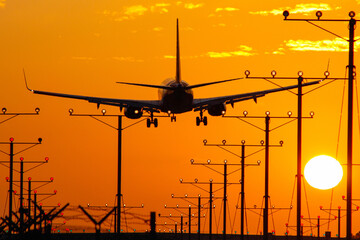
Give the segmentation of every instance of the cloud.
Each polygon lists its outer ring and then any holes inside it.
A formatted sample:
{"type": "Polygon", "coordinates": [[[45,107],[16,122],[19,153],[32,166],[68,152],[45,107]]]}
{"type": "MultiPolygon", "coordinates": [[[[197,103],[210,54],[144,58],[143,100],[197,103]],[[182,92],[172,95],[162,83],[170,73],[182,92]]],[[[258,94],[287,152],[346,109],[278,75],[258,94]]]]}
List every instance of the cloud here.
{"type": "Polygon", "coordinates": [[[250,14],[257,15],[261,15],[266,16],[271,14],[274,15],[282,15],[282,13],[286,10],[288,10],[290,14],[303,13],[301,14],[307,15],[312,12],[319,11],[328,11],[332,10],[332,9],[329,4],[323,3],[318,4],[312,3],[308,3],[306,4],[297,4],[294,8],[288,7],[280,8],[266,11],[262,11],[250,12],[250,14]]]}
{"type": "Polygon", "coordinates": [[[224,23],[217,23],[219,24],[214,24],[211,26],[216,27],[226,27],[226,24],[224,23]]]}
{"type": "Polygon", "coordinates": [[[225,8],[216,8],[215,12],[227,11],[230,12],[237,11],[240,9],[231,7],[227,7],[225,8]]]}
{"type": "Polygon", "coordinates": [[[133,57],[113,57],[112,59],[119,61],[130,62],[144,62],[144,60],[140,59],[136,59],[133,57]]]}
{"type": "Polygon", "coordinates": [[[253,53],[252,53],[241,51],[233,51],[231,52],[209,52],[207,53],[209,57],[214,58],[223,58],[227,57],[242,56],[251,56],[255,54],[253,53]]]}
{"type": "MultiPolygon", "coordinates": [[[[338,52],[347,52],[348,50],[348,42],[340,38],[336,38],[332,40],[322,40],[318,41],[304,40],[288,40],[284,41],[285,45],[292,51],[317,51],[338,52]]],[[[360,43],[356,42],[354,46],[354,51],[357,51],[360,47],[360,43]]]]}
{"type": "Polygon", "coordinates": [[[5,6],[5,4],[6,0],[0,0],[0,8],[4,8],[5,6]]]}
{"type": "Polygon", "coordinates": [[[153,31],[162,31],[164,29],[161,27],[155,27],[154,26],[153,31]]]}
{"type": "MultiPolygon", "coordinates": [[[[104,10],[104,11],[100,13],[108,17],[113,18],[113,20],[118,21],[132,20],[136,18],[136,17],[143,16],[150,13],[165,14],[169,12],[169,8],[171,9],[172,4],[174,7],[175,5],[183,7],[186,9],[196,9],[204,6],[204,3],[184,3],[179,1],[173,4],[169,3],[165,3],[163,2],[151,4],[126,6],[121,10],[119,11],[108,10],[104,10]]],[[[6,0],[0,0],[0,4],[1,2],[6,0]]]]}
{"type": "Polygon", "coordinates": [[[101,13],[104,15],[112,18],[116,21],[132,20],[136,18],[137,17],[145,15],[147,13],[159,13],[161,14],[168,13],[168,7],[172,5],[168,3],[157,3],[150,6],[139,5],[135,5],[123,7],[122,11],[117,11],[105,10],[101,13]]]}
{"type": "Polygon", "coordinates": [[[251,47],[243,45],[239,46],[240,50],[235,51],[221,52],[208,52],[207,55],[208,56],[212,58],[223,58],[227,57],[244,56],[252,56],[257,54],[253,52],[251,47]]]}
{"type": "Polygon", "coordinates": [[[141,16],[139,15],[144,15],[145,12],[149,10],[145,7],[141,5],[135,5],[133,6],[132,6],[125,8],[124,14],[126,15],[133,16],[131,15],[136,15],[141,16]]]}
{"type": "Polygon", "coordinates": [[[157,7],[167,7],[171,5],[172,4],[166,3],[158,3],[154,5],[157,7]]]}
{"type": "Polygon", "coordinates": [[[146,7],[142,5],[132,5],[134,6],[130,6],[124,7],[122,11],[113,11],[105,10],[101,13],[104,14],[105,16],[112,17],[113,17],[115,21],[122,21],[126,20],[135,19],[136,17],[144,15],[149,9],[146,7]]]}
{"type": "Polygon", "coordinates": [[[194,9],[202,7],[204,4],[202,3],[197,4],[189,3],[185,3],[184,7],[188,9],[194,9]]]}
{"type": "MultiPolygon", "coordinates": [[[[239,50],[224,52],[214,52],[212,51],[205,54],[197,55],[193,56],[189,56],[181,57],[181,59],[194,59],[202,57],[219,58],[223,58],[241,56],[252,56],[258,54],[252,51],[254,50],[250,47],[245,45],[241,45],[237,48],[239,48],[239,50]]],[[[162,57],[166,59],[175,59],[176,57],[177,56],[170,55],[166,55],[162,57]]]]}
{"type": "MultiPolygon", "coordinates": [[[[276,55],[285,55],[285,49],[281,47],[279,48],[271,53],[271,54],[276,55]]],[[[265,53],[268,54],[270,53],[265,53]]]]}
{"type": "Polygon", "coordinates": [[[165,7],[169,7],[171,5],[167,3],[158,3],[150,7],[151,12],[157,12],[162,14],[163,13],[167,13],[168,11],[169,10],[165,7]]]}
{"type": "Polygon", "coordinates": [[[209,14],[209,17],[213,17],[217,16],[221,17],[223,15],[220,13],[229,13],[237,11],[241,10],[240,9],[232,7],[226,7],[224,8],[217,8],[215,9],[215,13],[213,13],[209,14]]]}

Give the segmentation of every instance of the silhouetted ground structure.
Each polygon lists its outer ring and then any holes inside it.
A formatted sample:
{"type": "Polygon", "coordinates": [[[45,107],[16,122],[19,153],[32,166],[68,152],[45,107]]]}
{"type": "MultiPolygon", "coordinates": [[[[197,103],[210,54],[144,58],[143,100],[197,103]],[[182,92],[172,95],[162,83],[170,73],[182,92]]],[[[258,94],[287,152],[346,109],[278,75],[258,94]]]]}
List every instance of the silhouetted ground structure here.
{"type": "MultiPolygon", "coordinates": [[[[60,234],[43,235],[37,234],[13,235],[12,234],[11,239],[9,235],[0,235],[0,240],[6,240],[10,239],[14,240],[21,239],[39,239],[62,240],[113,240],[117,239],[126,240],[189,240],[189,234],[160,233],[153,234],[147,233],[121,233],[120,236],[114,233],[103,233],[99,234],[93,233],[58,233],[60,234]]],[[[281,236],[269,235],[268,238],[270,240],[295,240],[297,236],[281,236]]],[[[263,240],[263,235],[245,235],[244,238],[246,240],[263,240]]],[[[303,240],[325,239],[323,240],[334,239],[339,239],[338,237],[331,238],[321,237],[321,238],[306,236],[302,237],[303,240]]],[[[240,238],[240,234],[232,235],[229,234],[225,236],[227,240],[237,240],[240,238]]],[[[223,235],[221,234],[212,234],[211,240],[223,240],[223,235]]],[[[200,240],[209,240],[209,234],[200,234],[200,240]]],[[[191,234],[190,240],[198,240],[198,235],[196,234],[191,234]]],[[[339,238],[344,240],[345,238],[339,238]]]]}

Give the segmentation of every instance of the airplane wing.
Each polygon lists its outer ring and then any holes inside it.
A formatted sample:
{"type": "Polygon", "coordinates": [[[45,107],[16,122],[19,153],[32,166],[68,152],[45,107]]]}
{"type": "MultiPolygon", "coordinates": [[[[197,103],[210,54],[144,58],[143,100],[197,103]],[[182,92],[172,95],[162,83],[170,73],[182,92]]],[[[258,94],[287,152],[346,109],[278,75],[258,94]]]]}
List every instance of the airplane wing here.
{"type": "MultiPolygon", "coordinates": [[[[298,85],[293,85],[289,86],[261,91],[247,93],[232,95],[218,97],[210,98],[194,99],[193,101],[193,105],[194,111],[197,111],[201,109],[207,109],[209,106],[223,103],[226,104],[232,104],[232,105],[237,102],[253,99],[256,101],[257,98],[262,97],[269,93],[272,93],[291,89],[298,88],[298,85]]],[[[312,81],[314,82],[310,82],[302,84],[302,86],[307,86],[317,84],[321,82],[322,81],[312,81]]]]}
{"type": "Polygon", "coordinates": [[[122,99],[106,98],[76,95],[59,93],[43,91],[36,90],[30,89],[27,83],[26,75],[25,74],[25,70],[23,70],[25,83],[27,89],[32,92],[36,94],[46,95],[58,97],[69,98],[76,99],[85,100],[91,103],[96,103],[98,107],[102,104],[105,105],[117,106],[121,108],[126,107],[134,107],[141,108],[146,111],[160,112],[160,106],[161,102],[158,100],[134,100],[122,99]]]}
{"type": "Polygon", "coordinates": [[[121,107],[136,107],[144,109],[146,111],[160,112],[160,101],[158,100],[134,100],[122,99],[106,98],[96,97],[77,95],[66,94],[60,93],[48,92],[44,91],[34,90],[27,88],[35,94],[37,94],[53,96],[59,97],[76,99],[85,100],[91,103],[95,103],[99,106],[100,105],[108,105],[121,107]]]}

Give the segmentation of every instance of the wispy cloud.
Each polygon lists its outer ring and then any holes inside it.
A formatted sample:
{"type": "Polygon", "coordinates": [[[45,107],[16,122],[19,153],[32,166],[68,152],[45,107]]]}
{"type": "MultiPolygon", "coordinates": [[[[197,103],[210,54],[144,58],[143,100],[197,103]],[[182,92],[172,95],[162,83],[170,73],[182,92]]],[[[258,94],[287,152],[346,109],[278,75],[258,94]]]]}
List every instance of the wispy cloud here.
{"type": "Polygon", "coordinates": [[[245,56],[251,56],[256,55],[256,54],[251,47],[243,45],[242,45],[238,47],[241,50],[223,52],[208,52],[207,55],[208,56],[212,58],[224,58],[228,57],[245,56]]]}
{"type": "Polygon", "coordinates": [[[202,3],[195,4],[193,3],[185,3],[184,6],[186,9],[194,9],[202,7],[204,4],[202,3]]]}
{"type": "Polygon", "coordinates": [[[223,8],[216,8],[214,13],[209,14],[209,17],[222,16],[222,13],[227,13],[229,14],[233,12],[239,11],[240,9],[232,7],[225,7],[223,8]]]}
{"type": "Polygon", "coordinates": [[[168,8],[171,5],[168,3],[157,3],[157,4],[150,6],[150,8],[151,12],[156,13],[156,12],[159,13],[167,13],[169,11],[168,8]]]}
{"type": "Polygon", "coordinates": [[[226,27],[226,24],[224,23],[217,23],[219,24],[214,24],[211,26],[216,27],[226,27]]]}
{"type": "Polygon", "coordinates": [[[133,6],[132,6],[125,8],[124,14],[126,15],[133,16],[131,15],[136,15],[141,16],[139,15],[144,15],[145,12],[149,10],[145,7],[141,5],[135,5],[133,6]]]}
{"type": "Polygon", "coordinates": [[[155,27],[154,26],[153,31],[157,31],[158,32],[163,30],[163,28],[161,27],[155,27]]]}
{"type": "MultiPolygon", "coordinates": [[[[196,9],[204,6],[204,3],[189,3],[191,2],[184,3],[180,1],[177,2],[172,4],[171,3],[165,3],[163,2],[151,4],[126,6],[122,8],[124,9],[118,10],[105,10],[101,12],[102,14],[115,20],[116,21],[120,21],[131,20],[135,19],[140,16],[143,16],[150,13],[163,14],[164,14],[168,13],[171,8],[172,5],[175,6],[180,6],[186,9],[196,9]]],[[[1,6],[1,2],[6,0],[0,0],[0,8],[1,6]]]]}
{"type": "Polygon", "coordinates": [[[267,16],[268,15],[280,15],[286,10],[287,10],[292,14],[301,13],[305,15],[307,15],[311,13],[311,12],[320,11],[328,11],[332,10],[332,9],[329,4],[323,3],[318,4],[312,3],[308,3],[304,4],[297,4],[294,8],[288,7],[281,8],[270,10],[251,12],[250,13],[250,14],[267,16]]]}
{"type": "Polygon", "coordinates": [[[5,6],[5,4],[6,0],[0,0],[0,9],[1,7],[4,8],[5,6]]]}
{"type": "MultiPolygon", "coordinates": [[[[317,51],[338,52],[347,52],[348,50],[348,42],[347,42],[340,38],[336,38],[332,40],[321,40],[317,41],[305,40],[287,40],[284,42],[287,47],[292,51],[317,51]]],[[[356,42],[354,46],[354,50],[357,51],[360,47],[360,43],[356,42]]]]}
{"type": "Polygon", "coordinates": [[[132,20],[136,18],[137,17],[145,15],[145,13],[150,12],[156,12],[165,13],[169,11],[164,7],[168,6],[168,4],[163,3],[159,3],[148,7],[141,5],[135,5],[123,7],[122,11],[117,11],[105,10],[101,13],[104,15],[112,18],[116,21],[132,20]]]}
{"type": "Polygon", "coordinates": [[[171,5],[170,3],[158,3],[154,5],[157,7],[167,7],[171,5]]]}
{"type": "MultiPolygon", "coordinates": [[[[258,54],[256,53],[255,53],[251,47],[244,45],[238,46],[239,50],[231,51],[217,52],[211,51],[204,54],[197,55],[193,56],[189,56],[181,57],[183,59],[187,59],[206,58],[208,57],[213,58],[224,58],[240,56],[252,56],[258,54]]],[[[162,57],[165,59],[175,59],[176,57],[177,56],[170,55],[166,55],[162,57]]]]}
{"type": "Polygon", "coordinates": [[[174,59],[177,57],[175,56],[169,55],[165,55],[164,58],[167,59],[174,59]]]}
{"type": "Polygon", "coordinates": [[[112,59],[116,60],[117,61],[132,62],[144,62],[144,60],[140,59],[136,59],[133,57],[113,57],[112,59]]]}
{"type": "MultiPolygon", "coordinates": [[[[110,15],[115,17],[115,21],[120,21],[134,19],[139,16],[146,14],[144,13],[148,11],[148,8],[147,8],[142,5],[135,5],[131,6],[125,7],[124,8],[122,12],[112,11],[111,13],[109,10],[107,15],[110,15]]],[[[105,15],[108,12],[104,12],[105,15]]]]}
{"type": "Polygon", "coordinates": [[[216,8],[215,12],[227,11],[230,12],[237,11],[240,9],[231,7],[226,7],[224,8],[216,8]]]}
{"type": "Polygon", "coordinates": [[[266,52],[265,54],[281,55],[285,55],[285,49],[280,47],[281,48],[279,48],[276,50],[270,53],[266,52]]]}

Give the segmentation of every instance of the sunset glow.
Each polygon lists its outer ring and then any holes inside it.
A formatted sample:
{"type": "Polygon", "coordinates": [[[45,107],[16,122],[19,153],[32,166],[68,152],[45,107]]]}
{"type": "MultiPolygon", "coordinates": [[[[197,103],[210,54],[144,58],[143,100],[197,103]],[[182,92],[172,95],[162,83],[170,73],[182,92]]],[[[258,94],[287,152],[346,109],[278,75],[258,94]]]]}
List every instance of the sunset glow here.
{"type": "MultiPolygon", "coordinates": [[[[301,71],[304,83],[321,80],[319,84],[303,87],[301,172],[307,176],[305,163],[314,156],[336,153],[340,165],[347,164],[347,109],[348,89],[349,43],[349,11],[355,11],[355,19],[360,19],[360,0],[248,1],[182,1],[48,0],[0,0],[0,92],[0,108],[4,108],[0,118],[0,161],[9,161],[10,142],[35,142],[35,146],[23,151],[29,146],[15,145],[14,181],[20,181],[20,157],[25,161],[24,187],[31,178],[36,188],[36,181],[52,181],[35,191],[53,194],[42,202],[46,206],[69,205],[69,209],[54,222],[60,232],[95,232],[94,226],[78,207],[82,206],[96,216],[109,212],[117,204],[118,154],[118,116],[129,109],[122,107],[97,103],[93,98],[158,101],[158,89],[116,83],[123,82],[148,85],[161,85],[176,77],[177,18],[179,23],[179,44],[181,79],[190,85],[201,85],[205,83],[231,79],[237,80],[192,89],[194,99],[212,98],[296,85],[301,71]],[[321,19],[346,19],[344,22],[314,22],[317,27],[305,21],[284,21],[283,10],[289,11],[288,19],[318,19],[315,12],[322,11],[321,19]],[[34,94],[27,89],[93,97],[83,100],[34,94]],[[40,167],[26,161],[40,161],[40,167]]],[[[124,232],[144,232],[149,229],[150,212],[156,212],[156,216],[186,215],[187,211],[181,213],[169,207],[188,207],[189,203],[179,197],[202,196],[201,233],[209,233],[209,184],[214,183],[214,206],[213,233],[222,233],[222,223],[224,167],[218,165],[227,160],[229,185],[227,189],[227,234],[240,234],[240,182],[241,144],[245,143],[246,164],[251,164],[245,170],[246,223],[249,234],[259,235],[263,230],[262,217],[265,183],[265,118],[268,111],[270,119],[269,148],[269,194],[272,206],[286,210],[275,212],[268,221],[278,235],[296,235],[296,231],[285,225],[296,226],[296,206],[297,140],[298,97],[296,89],[251,97],[245,101],[216,105],[218,116],[213,116],[199,106],[196,110],[174,115],[170,112],[153,112],[159,122],[147,126],[151,113],[147,107],[133,109],[134,119],[122,116],[121,157],[121,205],[127,207],[120,226],[124,232]],[[201,116],[207,118],[207,125],[196,123],[201,116]],[[210,163],[214,164],[214,170],[209,169],[210,163]],[[207,163],[203,167],[194,163],[207,163]]],[[[341,196],[346,195],[346,181],[341,181],[336,185],[316,187],[332,189],[333,194],[302,184],[302,214],[305,220],[314,216],[329,217],[317,206],[340,206],[345,209],[346,203],[341,196]]],[[[354,79],[354,146],[353,150],[354,164],[360,164],[359,83],[354,79]]],[[[9,164],[0,165],[0,217],[6,218],[9,205],[9,164]]],[[[353,167],[353,197],[360,198],[359,180],[360,168],[353,167]]],[[[165,218],[159,216],[156,220],[162,232],[173,228],[165,218]]],[[[359,212],[353,212],[353,235],[360,231],[359,212]]],[[[114,219],[112,214],[100,230],[114,232],[114,219]]],[[[332,221],[320,231],[338,232],[337,221],[332,221]]],[[[359,70],[360,41],[356,41],[354,62],[359,70]]],[[[19,208],[19,182],[15,183],[14,208],[19,208]]],[[[313,223],[304,222],[304,236],[310,236],[313,223]]],[[[345,237],[346,220],[341,219],[341,238],[345,237]]],[[[355,40],[360,38],[359,21],[355,30],[355,40]]],[[[329,166],[328,162],[320,164],[321,168],[329,166]]],[[[344,166],[344,178],[348,175],[344,166]]],[[[332,180],[337,172],[331,172],[332,180]]]]}

